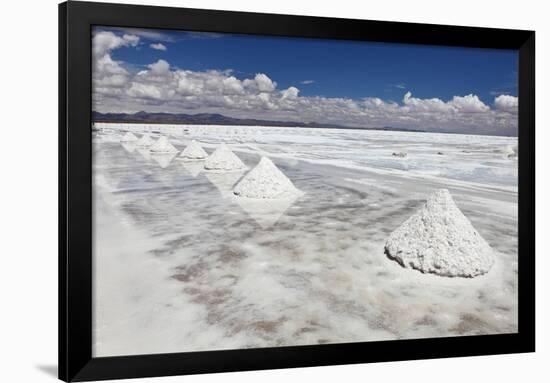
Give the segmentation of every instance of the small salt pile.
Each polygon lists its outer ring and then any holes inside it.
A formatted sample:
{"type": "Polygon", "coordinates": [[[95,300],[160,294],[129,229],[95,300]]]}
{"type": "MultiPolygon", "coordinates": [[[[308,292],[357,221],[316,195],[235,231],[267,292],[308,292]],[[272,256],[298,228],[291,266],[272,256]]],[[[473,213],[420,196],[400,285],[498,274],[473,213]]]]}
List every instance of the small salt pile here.
{"type": "Polygon", "coordinates": [[[153,141],[151,137],[148,133],[144,133],[141,138],[137,141],[136,145],[142,147],[147,147],[153,144],[153,141]]]}
{"type": "Polygon", "coordinates": [[[233,171],[244,170],[246,169],[246,165],[229,149],[225,143],[222,143],[206,160],[203,167],[207,170],[224,171],[233,171]]]}
{"type": "Polygon", "coordinates": [[[262,157],[259,163],[247,174],[243,178],[233,189],[234,194],[243,197],[259,199],[276,199],[289,198],[297,195],[301,193],[286,176],[277,167],[268,157],[262,157]]]}
{"type": "Polygon", "coordinates": [[[424,206],[391,234],[385,245],[386,254],[391,259],[395,260],[404,267],[413,268],[425,273],[432,273],[443,276],[456,277],[472,277],[486,273],[490,270],[494,262],[494,255],[491,248],[475,229],[455,204],[448,190],[440,189],[430,196],[424,206]]]}
{"type": "Polygon", "coordinates": [[[120,141],[123,142],[134,142],[138,140],[138,138],[131,132],[126,132],[126,134],[122,137],[120,141]]]}
{"type": "Polygon", "coordinates": [[[194,161],[207,159],[208,155],[204,149],[193,139],[190,144],[183,150],[179,157],[179,158],[183,160],[194,161]]]}
{"type": "Polygon", "coordinates": [[[397,157],[403,158],[407,157],[407,153],[405,152],[394,152],[393,151],[392,156],[397,157]]]}
{"type": "Polygon", "coordinates": [[[178,151],[169,141],[165,136],[161,136],[150,148],[151,153],[152,152],[159,153],[174,153],[178,151]]]}
{"type": "Polygon", "coordinates": [[[503,152],[504,152],[506,158],[513,159],[517,159],[518,155],[518,146],[517,144],[515,145],[510,145],[505,148],[503,152]]]}

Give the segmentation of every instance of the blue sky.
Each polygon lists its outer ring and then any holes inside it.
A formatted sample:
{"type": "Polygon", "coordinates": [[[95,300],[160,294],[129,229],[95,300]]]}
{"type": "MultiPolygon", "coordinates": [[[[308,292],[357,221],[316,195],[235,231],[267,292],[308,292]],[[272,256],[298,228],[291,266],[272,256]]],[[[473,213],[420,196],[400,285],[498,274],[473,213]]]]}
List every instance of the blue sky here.
{"type": "MultiPolygon", "coordinates": [[[[124,42],[100,51],[99,55],[108,54],[110,59],[126,71],[130,82],[137,73],[151,70],[151,65],[163,61],[168,63],[170,73],[181,71],[206,73],[210,70],[222,72],[239,80],[253,79],[258,74],[265,74],[276,86],[268,100],[262,95],[266,110],[248,110],[251,118],[261,114],[276,119],[292,117],[292,113],[282,113],[282,109],[290,109],[288,96],[284,108],[275,102],[275,93],[292,87],[299,91],[299,98],[293,98],[303,108],[309,105],[305,101],[321,98],[332,104],[336,98],[349,100],[380,99],[385,103],[381,106],[396,104],[407,107],[408,117],[413,109],[418,113],[429,107],[431,111],[463,112],[460,98],[451,106],[452,97],[476,96],[476,100],[464,100],[468,102],[479,102],[479,112],[496,111],[513,114],[513,106],[517,104],[517,51],[411,45],[348,41],[242,35],[210,34],[155,30],[99,28],[94,29],[94,36],[103,33],[111,33],[111,37],[135,36],[139,41],[124,42]],[[422,101],[436,99],[449,104],[447,109],[422,101]],[[408,91],[412,93],[407,106],[403,100],[408,91]],[[274,102],[278,109],[269,105],[270,100],[274,102]],[[152,44],[165,50],[153,49],[152,44]]],[[[151,99],[149,103],[142,99],[129,109],[144,106],[138,109],[162,110],[160,100],[162,94],[169,95],[171,101],[166,103],[167,111],[173,111],[176,100],[172,99],[179,91],[169,92],[164,88],[154,92],[150,87],[154,82],[149,79],[145,93],[145,83],[133,84],[143,92],[126,92],[126,99],[131,94],[151,99]]],[[[195,96],[186,91],[178,95],[183,109],[191,108],[200,111],[213,111],[245,118],[244,110],[231,103],[214,108],[215,103],[202,109],[184,102],[184,98],[191,99],[195,96]]],[[[448,128],[457,129],[473,116],[469,115],[460,121],[451,122],[448,128]]],[[[507,116],[506,133],[510,130],[517,118],[507,116]]],[[[303,119],[328,118],[325,115],[303,114],[303,119]]],[[[342,124],[362,124],[358,114],[353,121],[342,121],[342,124]]],[[[399,125],[407,124],[406,119],[393,121],[389,118],[388,124],[399,125]]],[[[364,122],[379,120],[366,113],[364,122]]],[[[442,118],[431,118],[431,124],[441,124],[442,118]]],[[[105,102],[95,102],[102,109],[109,109],[105,102]]],[[[409,122],[416,127],[429,121],[409,122]]],[[[107,100],[109,96],[106,91],[99,99],[107,100]]],[[[117,107],[123,106],[119,95],[117,107]]],[[[98,77],[105,75],[98,71],[98,77]]],[[[171,77],[168,81],[178,81],[171,77]]]]}

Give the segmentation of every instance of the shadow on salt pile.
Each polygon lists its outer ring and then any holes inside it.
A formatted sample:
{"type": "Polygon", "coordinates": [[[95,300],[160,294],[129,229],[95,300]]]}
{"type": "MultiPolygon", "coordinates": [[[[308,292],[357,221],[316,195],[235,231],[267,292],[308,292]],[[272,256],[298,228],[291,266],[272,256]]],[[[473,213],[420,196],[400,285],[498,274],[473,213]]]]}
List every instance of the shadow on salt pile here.
{"type": "Polygon", "coordinates": [[[150,153],[150,158],[154,159],[157,164],[162,168],[167,168],[175,157],[176,157],[177,153],[152,153],[151,155],[150,153]]]}

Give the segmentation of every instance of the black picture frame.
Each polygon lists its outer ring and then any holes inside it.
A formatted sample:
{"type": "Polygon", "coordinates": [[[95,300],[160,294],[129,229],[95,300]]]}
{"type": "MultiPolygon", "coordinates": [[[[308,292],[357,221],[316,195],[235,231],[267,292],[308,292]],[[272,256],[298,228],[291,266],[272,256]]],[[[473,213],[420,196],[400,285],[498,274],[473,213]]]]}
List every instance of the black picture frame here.
{"type": "Polygon", "coordinates": [[[150,6],[141,6],[71,1],[59,4],[59,378],[66,381],[80,381],[283,368],[466,356],[531,352],[535,351],[535,31],[529,31],[327,18],[220,11],[150,6]],[[519,50],[519,164],[518,265],[519,303],[518,334],[505,334],[285,347],[92,358],[92,186],[91,113],[91,30],[93,25],[146,28],[179,29],[183,30],[374,41],[519,50]]]}

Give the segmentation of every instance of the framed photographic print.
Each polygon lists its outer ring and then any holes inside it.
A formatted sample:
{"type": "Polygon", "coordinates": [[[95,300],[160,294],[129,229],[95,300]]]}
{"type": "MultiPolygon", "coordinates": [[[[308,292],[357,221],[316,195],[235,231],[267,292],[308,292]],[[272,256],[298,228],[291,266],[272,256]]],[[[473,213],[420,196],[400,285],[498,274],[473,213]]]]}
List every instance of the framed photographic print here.
{"type": "Polygon", "coordinates": [[[71,1],[59,5],[59,378],[76,381],[523,352],[534,352],[534,32],[527,31],[95,3],[71,1]]]}

